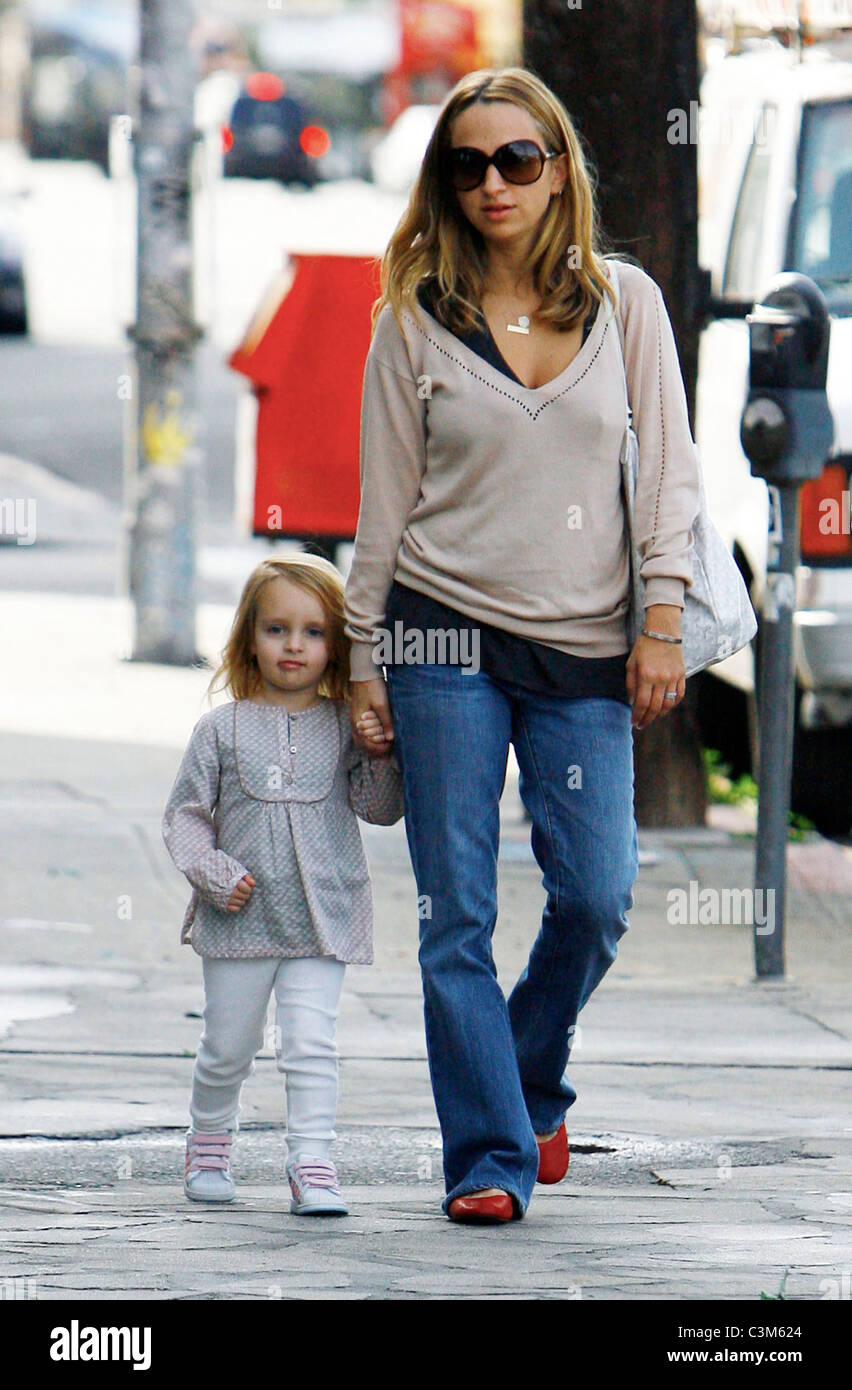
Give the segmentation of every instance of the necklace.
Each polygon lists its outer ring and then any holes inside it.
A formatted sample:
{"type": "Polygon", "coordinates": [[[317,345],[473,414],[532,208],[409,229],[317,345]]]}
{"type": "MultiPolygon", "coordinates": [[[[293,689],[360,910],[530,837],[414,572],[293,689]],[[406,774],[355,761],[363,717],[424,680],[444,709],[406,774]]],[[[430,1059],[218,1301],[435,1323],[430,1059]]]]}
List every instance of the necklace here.
{"type": "Polygon", "coordinates": [[[530,331],[530,319],[528,315],[519,315],[517,323],[506,323],[507,331],[517,333],[528,335],[530,331]]]}

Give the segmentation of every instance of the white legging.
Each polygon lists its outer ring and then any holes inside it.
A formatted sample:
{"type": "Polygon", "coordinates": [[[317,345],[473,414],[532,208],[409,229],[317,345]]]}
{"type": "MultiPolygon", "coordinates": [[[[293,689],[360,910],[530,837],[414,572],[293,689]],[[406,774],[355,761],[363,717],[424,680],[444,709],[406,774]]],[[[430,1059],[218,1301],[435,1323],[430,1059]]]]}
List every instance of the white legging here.
{"type": "Polygon", "coordinates": [[[277,1069],[285,1073],[288,1159],[294,1161],[304,1154],[326,1159],[334,1133],[338,1083],[338,1057],[335,1041],[335,1027],[345,966],[333,958],[292,958],[222,959],[203,957],[205,995],[204,1028],[195,1063],[190,1113],[194,1132],[213,1133],[238,1129],[239,1099],[242,1082],[254,1071],[254,1057],[264,1044],[264,1029],[270,996],[274,993],[276,1002],[274,1039],[277,1069]]]}

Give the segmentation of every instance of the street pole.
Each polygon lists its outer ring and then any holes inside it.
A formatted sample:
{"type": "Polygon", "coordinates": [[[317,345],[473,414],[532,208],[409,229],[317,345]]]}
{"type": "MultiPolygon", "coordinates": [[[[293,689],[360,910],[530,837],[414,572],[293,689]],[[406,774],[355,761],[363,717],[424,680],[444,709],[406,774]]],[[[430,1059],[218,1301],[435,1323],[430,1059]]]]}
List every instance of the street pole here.
{"type": "Polygon", "coordinates": [[[137,188],[137,322],[127,331],[134,344],[137,439],[136,470],[127,504],[131,518],[129,588],[135,611],[133,660],[182,665],[195,663],[195,532],[200,454],[196,441],[194,348],[200,333],[193,317],[190,185],[194,132],[193,108],[196,71],[189,38],[195,15],[191,0],[141,0],[140,96],[134,143],[134,164],[137,188]]]}
{"type": "Polygon", "coordinates": [[[758,821],[755,866],[754,954],[756,979],[783,979],[785,971],[784,943],[787,833],[793,741],[793,621],[796,571],[799,557],[798,524],[799,487],[819,476],[833,443],[834,426],[826,391],[831,322],[825,298],[815,282],[799,272],[782,272],[748,316],[750,340],[749,392],[741,423],[741,441],[753,474],[766,480],[769,498],[769,519],[766,586],[760,624],[758,821]]]}
{"type": "Polygon", "coordinates": [[[798,561],[798,491],[790,487],[769,485],[770,525],[766,588],[761,616],[759,692],[760,728],[759,732],[758,817],[754,884],[763,907],[761,927],[755,911],[754,957],[756,978],[784,977],[785,971],[785,923],[786,853],[792,767],[793,725],[793,614],[795,603],[795,574],[798,561]]]}

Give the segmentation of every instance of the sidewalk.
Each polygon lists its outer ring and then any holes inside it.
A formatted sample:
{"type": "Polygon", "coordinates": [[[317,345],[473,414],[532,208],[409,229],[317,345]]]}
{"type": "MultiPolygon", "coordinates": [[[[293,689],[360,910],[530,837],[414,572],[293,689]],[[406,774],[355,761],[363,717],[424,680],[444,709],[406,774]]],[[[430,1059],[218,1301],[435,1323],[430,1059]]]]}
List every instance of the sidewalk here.
{"type": "MultiPolygon", "coordinates": [[[[23,1280],[36,1298],[409,1298],[758,1299],[762,1292],[810,1300],[849,1294],[852,1259],[852,1124],[848,1104],[852,1046],[852,851],[816,838],[789,848],[786,980],[778,985],[754,983],[751,928],[743,925],[669,925],[670,891],[750,887],[754,843],[725,826],[639,834],[643,860],[630,924],[618,960],[584,1012],[570,1070],[580,1098],[568,1117],[573,1154],[568,1178],[555,1188],[538,1188],[525,1220],[497,1230],[454,1226],[441,1215],[440,1145],[426,1064],[416,952],[416,895],[402,827],[363,827],[376,898],[376,964],[349,969],[339,1032],[342,1093],[336,1154],[353,1214],[341,1222],[310,1222],[289,1216],[281,1153],[282,1081],[266,1048],[246,1086],[235,1163],[239,1199],[227,1210],[192,1207],[182,1196],[183,1131],[202,998],[200,961],[177,941],[187,890],[159,839],[162,807],[211,672],[129,664],[129,607],[123,600],[0,592],[4,668],[0,691],[0,827],[5,857],[0,978],[0,1280],[23,1280]]],[[[510,988],[536,930],[543,897],[512,775],[502,806],[501,896],[494,950],[502,984],[510,988]]],[[[200,614],[199,644],[212,658],[230,623],[231,607],[207,605],[200,614]]]]}

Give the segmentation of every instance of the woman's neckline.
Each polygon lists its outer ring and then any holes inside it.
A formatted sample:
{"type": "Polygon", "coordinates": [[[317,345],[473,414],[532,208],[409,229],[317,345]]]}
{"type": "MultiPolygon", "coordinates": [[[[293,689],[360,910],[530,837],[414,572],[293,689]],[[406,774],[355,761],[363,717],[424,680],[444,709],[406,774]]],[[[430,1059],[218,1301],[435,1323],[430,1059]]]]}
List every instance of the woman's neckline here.
{"type": "MultiPolygon", "coordinates": [[[[590,345],[601,332],[601,325],[607,323],[608,315],[600,311],[605,308],[606,300],[599,308],[590,332],[575,355],[565,368],[547,382],[535,387],[526,386],[506,361],[480,310],[480,317],[497,353],[511,373],[510,379],[521,390],[533,395],[551,389],[579,364],[590,345]]],[[[506,378],[507,374],[485,358],[439,321],[431,311],[415,298],[417,308],[424,312],[441,331],[446,334],[465,351],[499,377],[506,378]]]]}

